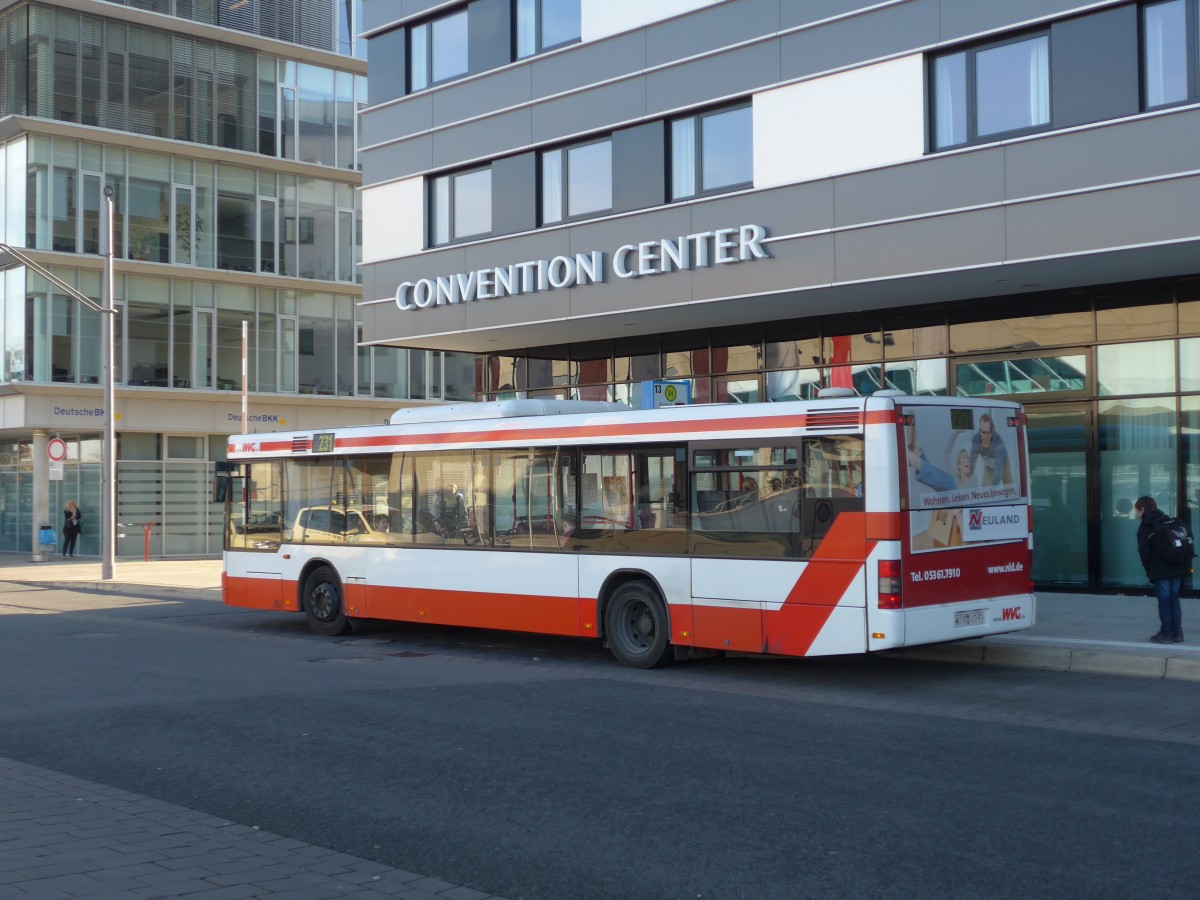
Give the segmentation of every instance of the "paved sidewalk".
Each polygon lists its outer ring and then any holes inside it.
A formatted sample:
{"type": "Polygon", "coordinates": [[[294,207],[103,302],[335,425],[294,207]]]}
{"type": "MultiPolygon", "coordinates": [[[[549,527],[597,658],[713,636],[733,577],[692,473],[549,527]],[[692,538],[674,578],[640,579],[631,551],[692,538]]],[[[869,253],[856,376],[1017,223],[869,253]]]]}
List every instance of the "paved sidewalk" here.
{"type": "Polygon", "coordinates": [[[276,896],[304,900],[397,897],[407,900],[487,900],[491,895],[242,825],[151,798],[0,758],[0,897],[70,898],[187,898],[225,900],[276,896]]]}

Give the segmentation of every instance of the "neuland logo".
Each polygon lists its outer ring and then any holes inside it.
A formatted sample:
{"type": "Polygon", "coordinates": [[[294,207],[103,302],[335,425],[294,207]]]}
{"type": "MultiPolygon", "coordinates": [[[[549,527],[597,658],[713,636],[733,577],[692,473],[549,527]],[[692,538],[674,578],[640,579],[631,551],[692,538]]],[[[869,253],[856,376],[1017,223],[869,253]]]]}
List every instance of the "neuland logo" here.
{"type": "Polygon", "coordinates": [[[987,510],[981,509],[970,509],[968,516],[968,529],[974,531],[980,531],[986,528],[995,527],[1019,526],[1024,524],[1020,513],[989,514],[987,510]]]}
{"type": "MultiPolygon", "coordinates": [[[[403,311],[506,297],[606,282],[610,257],[603,251],[596,250],[569,256],[558,256],[444,276],[401,282],[395,294],[396,305],[403,311]]],[[[612,270],[618,278],[626,279],[769,258],[761,243],[767,238],[767,230],[758,224],[735,227],[619,246],[611,256],[612,270]]]]}

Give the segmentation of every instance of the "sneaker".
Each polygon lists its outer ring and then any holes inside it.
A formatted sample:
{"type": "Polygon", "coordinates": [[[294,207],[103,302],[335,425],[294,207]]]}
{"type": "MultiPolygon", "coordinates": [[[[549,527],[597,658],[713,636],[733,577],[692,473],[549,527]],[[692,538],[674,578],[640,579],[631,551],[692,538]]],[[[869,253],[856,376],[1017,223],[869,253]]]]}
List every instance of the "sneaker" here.
{"type": "Polygon", "coordinates": [[[1169,643],[1173,642],[1173,638],[1169,636],[1165,635],[1160,632],[1153,635],[1149,638],[1150,642],[1162,644],[1165,643],[1169,643]]]}
{"type": "Polygon", "coordinates": [[[1185,640],[1184,636],[1182,632],[1177,632],[1172,638],[1172,643],[1183,643],[1185,640]]]}

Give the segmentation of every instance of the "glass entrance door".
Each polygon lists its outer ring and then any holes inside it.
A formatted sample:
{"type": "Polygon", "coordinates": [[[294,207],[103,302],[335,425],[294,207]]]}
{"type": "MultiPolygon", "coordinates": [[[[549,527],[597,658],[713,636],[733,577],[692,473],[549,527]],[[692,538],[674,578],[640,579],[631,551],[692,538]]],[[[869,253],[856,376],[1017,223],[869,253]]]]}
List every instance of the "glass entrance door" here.
{"type": "Polygon", "coordinates": [[[1089,562],[1092,556],[1088,524],[1088,501],[1093,492],[1087,461],[1089,444],[1093,433],[1090,405],[1056,404],[1027,407],[1034,537],[1033,578],[1038,586],[1086,587],[1089,582],[1089,562]]]}

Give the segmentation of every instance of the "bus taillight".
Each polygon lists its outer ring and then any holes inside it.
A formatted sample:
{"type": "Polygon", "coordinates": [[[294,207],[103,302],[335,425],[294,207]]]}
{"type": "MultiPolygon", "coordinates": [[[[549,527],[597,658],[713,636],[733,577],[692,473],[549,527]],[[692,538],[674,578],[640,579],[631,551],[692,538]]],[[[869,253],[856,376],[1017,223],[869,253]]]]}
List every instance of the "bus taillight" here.
{"type": "Polygon", "coordinates": [[[890,559],[878,560],[878,609],[902,609],[901,580],[901,560],[890,559]]]}

